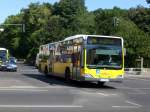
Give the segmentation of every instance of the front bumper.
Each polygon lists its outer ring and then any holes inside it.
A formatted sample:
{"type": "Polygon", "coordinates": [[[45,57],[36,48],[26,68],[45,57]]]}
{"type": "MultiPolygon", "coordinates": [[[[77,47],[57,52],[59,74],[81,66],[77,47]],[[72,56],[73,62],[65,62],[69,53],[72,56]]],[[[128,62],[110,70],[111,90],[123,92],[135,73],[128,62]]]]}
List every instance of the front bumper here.
{"type": "Polygon", "coordinates": [[[1,65],[0,66],[0,71],[17,71],[17,67],[9,67],[1,65]]]}
{"type": "Polygon", "coordinates": [[[0,65],[0,70],[3,71],[7,70],[7,66],[0,65]]]}
{"type": "Polygon", "coordinates": [[[81,79],[82,81],[95,82],[99,82],[97,81],[104,82],[122,82],[123,81],[123,77],[113,78],[114,79],[110,78],[106,78],[108,79],[102,78],[92,78],[86,77],[82,77],[81,79]]]}
{"type": "Polygon", "coordinates": [[[15,67],[7,67],[7,70],[10,71],[17,71],[17,68],[15,67]]]}

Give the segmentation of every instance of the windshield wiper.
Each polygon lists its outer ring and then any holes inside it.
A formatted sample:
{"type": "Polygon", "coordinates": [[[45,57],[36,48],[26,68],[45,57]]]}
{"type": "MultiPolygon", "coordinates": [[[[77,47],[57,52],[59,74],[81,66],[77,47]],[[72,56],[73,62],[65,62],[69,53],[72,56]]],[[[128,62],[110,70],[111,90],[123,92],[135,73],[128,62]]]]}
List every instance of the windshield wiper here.
{"type": "Polygon", "coordinates": [[[117,69],[121,69],[121,66],[114,66],[102,65],[98,65],[97,63],[96,67],[98,68],[101,67],[99,68],[104,68],[117,69]]]}
{"type": "Polygon", "coordinates": [[[99,68],[103,68],[116,69],[121,69],[123,67],[119,66],[114,66],[102,65],[96,64],[98,65],[87,65],[88,68],[96,68],[94,69],[99,68]]]}

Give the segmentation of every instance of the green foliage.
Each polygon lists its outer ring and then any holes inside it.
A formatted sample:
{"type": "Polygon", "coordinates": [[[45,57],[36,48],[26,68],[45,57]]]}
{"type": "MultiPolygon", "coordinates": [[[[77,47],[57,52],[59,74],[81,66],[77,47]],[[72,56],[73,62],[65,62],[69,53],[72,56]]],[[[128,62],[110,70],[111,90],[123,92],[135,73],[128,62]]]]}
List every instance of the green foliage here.
{"type": "MultiPolygon", "coordinates": [[[[135,66],[135,61],[139,56],[141,57],[150,58],[150,39],[148,33],[143,29],[144,27],[146,27],[145,21],[142,21],[145,19],[143,19],[138,23],[143,24],[143,27],[141,29],[138,24],[135,23],[136,20],[134,18],[133,21],[130,17],[130,16],[127,11],[119,9],[113,8],[115,9],[109,10],[103,10],[101,9],[97,10],[94,12],[96,17],[95,19],[96,23],[96,34],[108,35],[112,35],[119,36],[123,37],[125,42],[125,47],[127,48],[126,65],[127,66],[135,66]],[[118,25],[114,25],[114,17],[117,18],[118,22],[118,25]]],[[[133,14],[135,14],[134,12],[133,14]]],[[[142,19],[142,16],[141,17],[142,19]]]]}
{"type": "MultiPolygon", "coordinates": [[[[53,5],[46,3],[41,4],[37,3],[32,3],[26,8],[21,10],[19,14],[10,16],[5,20],[4,24],[25,24],[25,34],[20,26],[4,26],[4,32],[0,32],[0,46],[10,49],[11,54],[19,58],[26,58],[30,60],[34,60],[38,51],[39,46],[42,44],[48,43],[64,39],[64,37],[79,34],[90,34],[107,35],[111,35],[120,36],[124,38],[125,42],[125,46],[127,49],[126,66],[135,66],[135,60],[140,56],[150,60],[150,12],[149,8],[147,8],[140,6],[127,10],[116,7],[112,9],[98,9],[92,12],[88,12],[85,6],[85,0],[61,0],[53,5]]],[[[149,0],[146,1],[149,3],[149,0]]]]}
{"type": "Polygon", "coordinates": [[[141,6],[136,7],[138,8],[132,8],[128,11],[128,15],[131,20],[141,29],[145,32],[149,33],[150,35],[150,9],[149,8],[145,8],[141,6]]]}
{"type": "Polygon", "coordinates": [[[150,4],[150,0],[146,0],[148,4],[150,4]]]}

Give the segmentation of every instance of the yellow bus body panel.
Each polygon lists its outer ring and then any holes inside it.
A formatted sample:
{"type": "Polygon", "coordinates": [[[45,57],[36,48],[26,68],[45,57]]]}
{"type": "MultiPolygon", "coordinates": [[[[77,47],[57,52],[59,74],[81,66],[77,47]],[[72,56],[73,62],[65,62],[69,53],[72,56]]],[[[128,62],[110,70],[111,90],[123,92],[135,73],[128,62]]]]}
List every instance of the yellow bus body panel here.
{"type": "Polygon", "coordinates": [[[91,69],[85,68],[87,69],[83,69],[81,70],[81,74],[89,74],[94,78],[100,78],[113,79],[117,78],[119,76],[123,76],[124,72],[124,69],[118,70],[108,70],[102,69],[104,70],[98,69],[91,69]]]}
{"type": "MultiPolygon", "coordinates": [[[[58,61],[57,63],[54,63],[53,73],[59,74],[61,75],[64,76],[65,73],[65,71],[68,66],[70,68],[70,63],[59,63],[58,61]]],[[[70,70],[71,70],[71,69],[70,70]]],[[[71,72],[71,71],[70,71],[71,72]]]]}
{"type": "Polygon", "coordinates": [[[46,67],[47,67],[47,61],[42,61],[39,63],[41,71],[44,72],[46,67]]]}

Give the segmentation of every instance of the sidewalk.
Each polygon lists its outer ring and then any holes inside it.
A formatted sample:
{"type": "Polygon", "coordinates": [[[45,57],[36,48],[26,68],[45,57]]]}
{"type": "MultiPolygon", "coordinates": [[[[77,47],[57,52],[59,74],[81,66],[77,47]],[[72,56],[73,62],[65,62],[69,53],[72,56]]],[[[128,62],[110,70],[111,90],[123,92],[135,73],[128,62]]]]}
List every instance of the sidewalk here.
{"type": "Polygon", "coordinates": [[[129,72],[131,73],[126,72],[125,75],[125,77],[132,77],[145,78],[150,78],[150,72],[140,72],[142,73],[138,72],[131,72],[133,73],[129,72]]]}

